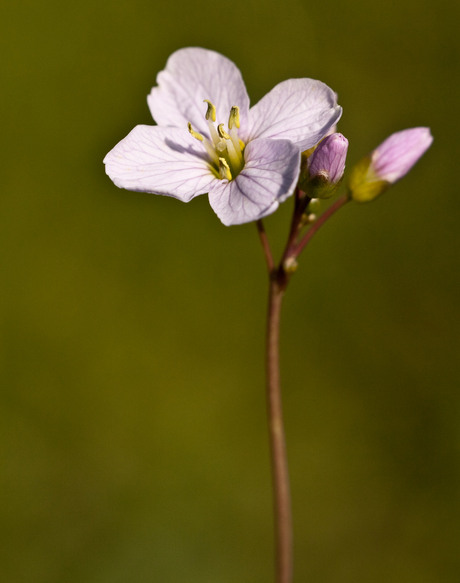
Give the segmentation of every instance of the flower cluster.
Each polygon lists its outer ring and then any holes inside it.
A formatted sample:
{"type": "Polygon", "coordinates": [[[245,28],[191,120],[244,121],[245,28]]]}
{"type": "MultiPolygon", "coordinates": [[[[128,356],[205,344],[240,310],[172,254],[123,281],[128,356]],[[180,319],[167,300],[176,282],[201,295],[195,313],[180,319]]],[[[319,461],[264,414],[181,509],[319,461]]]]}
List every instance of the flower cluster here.
{"type": "MultiPolygon", "coordinates": [[[[199,48],[184,48],[172,54],[148,97],[148,105],[157,126],[138,125],[105,156],[106,172],[118,187],[169,196],[188,202],[198,195],[208,193],[210,205],[225,225],[234,225],[258,220],[274,212],[297,188],[306,189],[309,197],[327,198],[336,190],[342,178],[348,146],[346,138],[334,131],[342,112],[335,93],[322,82],[306,78],[289,80],[279,83],[252,108],[240,71],[233,62],[216,52],[199,48]]],[[[352,170],[349,185],[349,198],[359,202],[372,200],[407,172],[431,144],[432,138],[428,128],[412,128],[392,135],[352,170]]]]}
{"type": "Polygon", "coordinates": [[[107,173],[118,187],[174,197],[185,202],[207,192],[212,209],[226,226],[256,221],[268,271],[269,297],[267,315],[266,364],[269,432],[274,496],[277,582],[288,583],[292,582],[292,524],[285,437],[283,426],[279,364],[280,309],[285,290],[298,266],[298,257],[325,222],[349,201],[364,202],[373,200],[407,173],[433,142],[429,128],[412,128],[394,134],[351,169],[345,192],[319,214],[323,199],[331,197],[343,182],[349,140],[335,130],[342,113],[335,93],[322,82],[306,78],[289,80],[279,83],[252,108],[240,71],[232,62],[216,52],[199,48],[186,48],[172,54],[148,97],[148,105],[157,126],[138,125],[108,153],[104,160],[107,173]],[[282,201],[294,194],[293,212],[286,243],[279,262],[275,261],[262,218],[274,212],[282,201]]]}

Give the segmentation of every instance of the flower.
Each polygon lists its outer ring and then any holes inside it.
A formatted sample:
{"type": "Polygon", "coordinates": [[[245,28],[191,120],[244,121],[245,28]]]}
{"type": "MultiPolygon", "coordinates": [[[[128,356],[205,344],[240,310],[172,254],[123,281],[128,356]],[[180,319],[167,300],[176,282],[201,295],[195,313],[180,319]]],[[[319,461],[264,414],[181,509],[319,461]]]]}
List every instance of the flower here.
{"type": "Polygon", "coordinates": [[[324,138],[315,149],[309,159],[309,170],[310,190],[313,190],[311,197],[327,198],[334,192],[343,176],[348,148],[348,141],[341,133],[333,133],[324,138]]]}
{"type": "Polygon", "coordinates": [[[394,133],[385,140],[367,157],[362,160],[354,167],[350,176],[349,186],[352,199],[358,202],[367,202],[373,200],[390,186],[407,174],[414,165],[431,145],[433,138],[429,128],[423,127],[417,127],[394,133]]]}
{"type": "Polygon", "coordinates": [[[310,79],[292,79],[279,83],[251,109],[248,96],[240,71],[230,60],[216,52],[200,48],[184,48],[169,56],[166,67],[157,77],[157,84],[148,97],[148,104],[157,126],[138,125],[105,156],[106,172],[117,186],[131,190],[148,192],[174,197],[185,202],[208,192],[210,205],[226,226],[254,221],[271,213],[293,192],[299,176],[301,152],[317,144],[340,118],[342,110],[333,91],[322,82],[310,79]]]}

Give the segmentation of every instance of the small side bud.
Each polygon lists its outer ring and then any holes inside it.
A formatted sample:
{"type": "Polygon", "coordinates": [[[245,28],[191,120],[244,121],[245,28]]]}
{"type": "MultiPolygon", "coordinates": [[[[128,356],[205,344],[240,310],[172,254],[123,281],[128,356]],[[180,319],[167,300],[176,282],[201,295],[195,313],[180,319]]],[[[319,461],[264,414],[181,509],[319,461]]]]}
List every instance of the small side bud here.
{"type": "Polygon", "coordinates": [[[310,213],[317,214],[320,210],[322,205],[320,200],[315,198],[312,198],[309,202],[307,208],[307,212],[310,213]]]}
{"type": "Polygon", "coordinates": [[[325,137],[318,145],[309,159],[309,189],[313,197],[318,198],[327,198],[331,196],[338,186],[343,176],[348,148],[348,141],[341,133],[335,133],[325,137]]]}
{"type": "Polygon", "coordinates": [[[294,273],[297,269],[298,268],[298,264],[295,258],[291,257],[288,257],[284,262],[283,267],[285,272],[289,274],[290,274],[294,273]]]}
{"type": "Polygon", "coordinates": [[[433,140],[429,128],[418,127],[405,130],[392,134],[368,156],[362,160],[352,169],[349,180],[350,197],[357,202],[369,202],[375,199],[393,184],[406,175],[430,146],[433,140]]]}

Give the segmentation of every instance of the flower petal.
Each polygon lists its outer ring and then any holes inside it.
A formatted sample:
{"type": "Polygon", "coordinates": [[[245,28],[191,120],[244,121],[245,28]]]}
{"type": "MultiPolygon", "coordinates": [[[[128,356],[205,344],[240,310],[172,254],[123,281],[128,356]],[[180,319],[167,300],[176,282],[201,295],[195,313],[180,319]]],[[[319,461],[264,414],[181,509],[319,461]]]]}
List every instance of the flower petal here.
{"type": "Polygon", "coordinates": [[[174,197],[186,202],[198,195],[208,192],[211,186],[217,179],[209,168],[204,151],[199,142],[193,139],[187,130],[172,128],[162,128],[155,126],[138,125],[105,156],[106,172],[117,186],[128,190],[149,192],[174,197]]]}
{"type": "Polygon", "coordinates": [[[337,105],[337,96],[328,86],[318,80],[306,79],[290,79],[277,85],[254,106],[249,111],[249,139],[261,138],[288,139],[294,143],[303,151],[315,145],[326,135],[328,131],[339,119],[343,109],[337,105]]]}
{"type": "Polygon", "coordinates": [[[223,223],[228,226],[254,221],[270,214],[276,210],[280,203],[293,193],[298,178],[300,166],[300,150],[288,140],[273,140],[261,139],[250,142],[247,146],[244,153],[245,159],[245,167],[233,181],[222,180],[214,183],[209,193],[209,201],[211,206],[223,223]]]}
{"type": "Polygon", "coordinates": [[[207,107],[203,100],[210,100],[216,107],[216,122],[227,124],[231,107],[237,105],[240,109],[241,124],[247,124],[247,116],[249,108],[249,98],[240,71],[233,62],[216,52],[200,48],[186,48],[177,51],[169,57],[165,69],[158,74],[157,79],[158,86],[153,88],[148,98],[148,104],[154,118],[158,125],[185,127],[189,121],[195,130],[208,135],[208,127],[205,118],[207,107]]]}
{"type": "Polygon", "coordinates": [[[416,127],[397,132],[391,135],[372,152],[372,163],[371,167],[378,179],[393,183],[403,177],[413,166],[431,145],[433,138],[429,128],[423,127],[416,127]]]}

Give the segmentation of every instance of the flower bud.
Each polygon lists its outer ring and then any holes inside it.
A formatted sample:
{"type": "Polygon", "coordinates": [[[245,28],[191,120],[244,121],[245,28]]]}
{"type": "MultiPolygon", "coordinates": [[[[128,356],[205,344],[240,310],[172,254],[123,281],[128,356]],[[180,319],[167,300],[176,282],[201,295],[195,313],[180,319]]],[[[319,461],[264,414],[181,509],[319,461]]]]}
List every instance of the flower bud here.
{"type": "Polygon", "coordinates": [[[360,161],[352,170],[349,181],[349,186],[352,200],[359,202],[365,202],[372,201],[389,187],[409,172],[409,171],[430,146],[433,140],[429,128],[420,127],[404,130],[391,135],[368,156],[360,161]]]}
{"type": "Polygon", "coordinates": [[[312,194],[315,198],[328,198],[334,192],[343,176],[348,146],[348,141],[341,133],[334,133],[325,137],[318,145],[312,154],[309,160],[309,169],[310,187],[312,194]]]}

